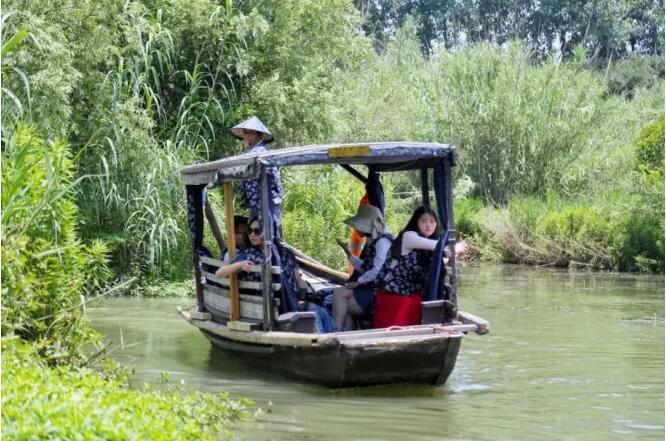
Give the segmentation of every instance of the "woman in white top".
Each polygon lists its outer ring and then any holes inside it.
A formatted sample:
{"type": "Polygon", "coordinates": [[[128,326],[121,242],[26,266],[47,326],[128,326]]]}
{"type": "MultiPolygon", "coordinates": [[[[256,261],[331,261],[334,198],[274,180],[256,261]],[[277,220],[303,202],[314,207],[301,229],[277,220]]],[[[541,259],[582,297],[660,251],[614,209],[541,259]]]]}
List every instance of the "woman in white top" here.
{"type": "MultiPolygon", "coordinates": [[[[403,326],[419,324],[421,319],[421,304],[423,292],[439,234],[439,230],[435,212],[430,207],[422,206],[414,212],[407,225],[402,231],[394,242],[386,262],[379,275],[376,304],[373,327],[380,328],[396,325],[403,326]]],[[[456,243],[456,258],[460,257],[465,251],[467,247],[465,242],[456,243]]]]}

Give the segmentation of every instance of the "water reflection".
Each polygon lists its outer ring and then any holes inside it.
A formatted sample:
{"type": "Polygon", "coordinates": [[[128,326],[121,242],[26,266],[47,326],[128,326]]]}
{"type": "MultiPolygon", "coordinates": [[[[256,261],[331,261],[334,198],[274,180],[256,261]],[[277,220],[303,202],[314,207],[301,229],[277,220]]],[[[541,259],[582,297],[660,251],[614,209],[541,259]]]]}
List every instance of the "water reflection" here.
{"type": "Polygon", "coordinates": [[[492,333],[486,336],[468,335],[463,341],[456,368],[446,385],[439,387],[397,385],[335,390],[290,380],[243,366],[211,346],[206,337],[178,318],[174,306],[192,303],[176,299],[161,300],[109,299],[89,312],[95,326],[116,343],[122,338],[126,348],[113,356],[136,367],[137,381],[153,381],[165,370],[174,381],[185,380],[185,388],[208,391],[229,391],[234,397],[252,397],[265,412],[256,421],[243,427],[242,438],[254,440],[479,440],[518,439],[619,440],[664,439],[664,283],[663,278],[502,266],[462,267],[460,294],[461,307],[492,321],[492,333]]]}

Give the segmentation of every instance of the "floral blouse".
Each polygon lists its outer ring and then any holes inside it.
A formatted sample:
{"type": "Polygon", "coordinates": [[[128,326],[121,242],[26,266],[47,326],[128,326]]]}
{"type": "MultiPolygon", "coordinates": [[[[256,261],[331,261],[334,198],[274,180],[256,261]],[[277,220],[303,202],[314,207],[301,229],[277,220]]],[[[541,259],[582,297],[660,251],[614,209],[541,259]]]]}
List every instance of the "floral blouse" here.
{"type": "MultiPolygon", "coordinates": [[[[387,254],[394,237],[389,234],[383,234],[372,241],[368,241],[365,245],[358,259],[361,263],[360,268],[355,265],[355,269],[348,281],[357,281],[366,286],[374,286],[375,284],[376,276],[370,275],[375,267],[375,262],[377,255],[378,247],[380,240],[385,239],[388,241],[384,248],[387,254]],[[367,277],[361,277],[365,274],[371,277],[368,282],[367,277]]],[[[376,272],[378,274],[385,261],[386,255],[384,257],[378,265],[376,272]]]]}
{"type": "Polygon", "coordinates": [[[426,251],[421,250],[413,250],[407,254],[402,256],[397,260],[391,257],[387,260],[379,275],[379,286],[383,286],[385,292],[408,296],[413,293],[422,293],[424,289],[424,285],[428,275],[428,267],[423,267],[421,263],[423,259],[420,255],[426,251]]]}

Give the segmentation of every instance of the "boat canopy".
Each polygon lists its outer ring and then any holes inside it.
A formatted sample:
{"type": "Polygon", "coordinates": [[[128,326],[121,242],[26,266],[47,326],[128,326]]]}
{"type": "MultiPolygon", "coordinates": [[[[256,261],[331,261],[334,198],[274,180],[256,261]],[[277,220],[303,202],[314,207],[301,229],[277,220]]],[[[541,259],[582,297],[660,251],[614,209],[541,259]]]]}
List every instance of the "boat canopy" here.
{"type": "Polygon", "coordinates": [[[449,144],[410,142],[373,142],[369,143],[331,144],[301,146],[233,156],[206,163],[191,165],[182,169],[181,174],[185,185],[215,184],[227,180],[241,180],[259,177],[260,169],[259,165],[270,167],[323,164],[362,164],[370,166],[377,172],[417,169],[436,166],[444,158],[451,158],[455,164],[455,145],[449,144]]]}
{"type": "MultiPolygon", "coordinates": [[[[272,198],[267,197],[271,183],[271,175],[266,172],[269,167],[327,164],[339,164],[365,183],[367,193],[371,203],[384,211],[384,197],[379,174],[383,172],[410,170],[420,170],[423,204],[429,206],[428,170],[433,169],[432,177],[437,213],[443,227],[434,255],[423,297],[425,301],[446,299],[457,305],[455,259],[451,259],[451,271],[448,275],[449,285],[445,281],[447,272],[442,263],[444,248],[449,247],[451,257],[455,254],[455,233],[453,229],[452,182],[451,167],[455,165],[456,157],[455,145],[449,144],[410,142],[372,142],[364,143],[311,145],[244,154],[186,167],[180,171],[187,190],[188,208],[188,221],[192,242],[199,309],[203,311],[203,288],[200,279],[199,256],[211,256],[210,252],[203,246],[203,220],[205,211],[212,229],[217,224],[206,202],[205,188],[224,184],[227,237],[233,237],[233,209],[232,180],[260,179],[262,195],[262,212],[271,214],[264,226],[264,272],[262,277],[264,305],[273,305],[273,291],[271,287],[271,265],[282,267],[277,246],[285,246],[279,237],[275,240],[272,214],[274,210],[272,198]],[[368,167],[368,175],[364,176],[354,169],[351,165],[363,165],[368,167]]],[[[282,280],[281,285],[285,287],[280,293],[281,312],[293,312],[297,306],[294,293],[290,291],[290,284],[282,280]]],[[[273,314],[269,306],[264,315],[264,326],[266,330],[273,328],[273,314]]],[[[223,239],[217,240],[222,252],[223,239]]]]}

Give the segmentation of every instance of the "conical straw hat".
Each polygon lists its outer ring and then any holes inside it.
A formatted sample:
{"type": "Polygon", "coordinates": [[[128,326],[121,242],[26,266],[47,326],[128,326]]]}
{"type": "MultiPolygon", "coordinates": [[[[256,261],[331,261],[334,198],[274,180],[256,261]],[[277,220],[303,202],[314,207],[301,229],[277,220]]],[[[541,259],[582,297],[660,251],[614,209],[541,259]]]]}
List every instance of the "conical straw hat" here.
{"type": "Polygon", "coordinates": [[[250,130],[262,133],[263,134],[262,139],[265,142],[273,142],[273,135],[257,116],[252,116],[252,117],[238,124],[230,129],[230,133],[237,138],[242,139],[243,131],[246,130],[250,130]]]}

